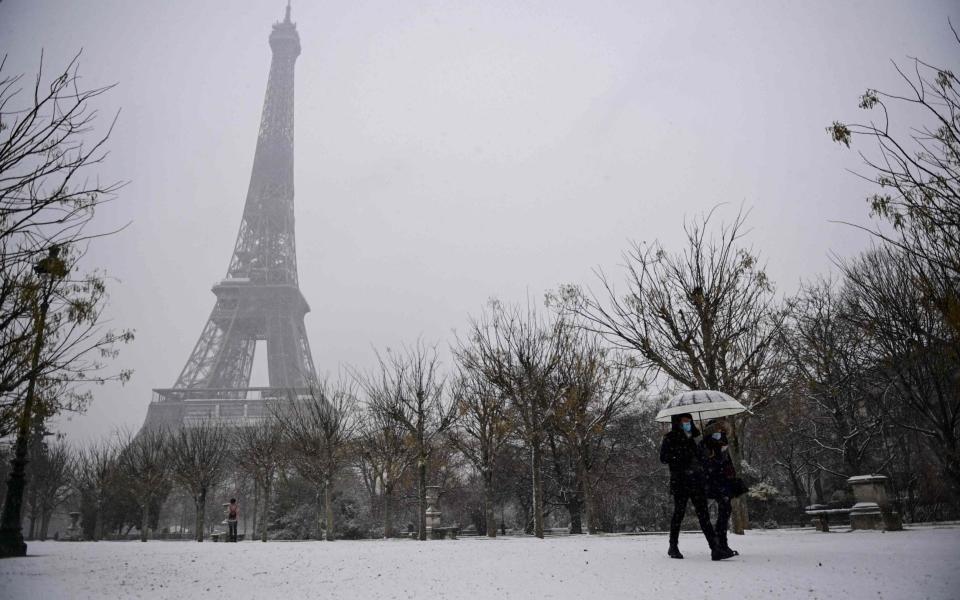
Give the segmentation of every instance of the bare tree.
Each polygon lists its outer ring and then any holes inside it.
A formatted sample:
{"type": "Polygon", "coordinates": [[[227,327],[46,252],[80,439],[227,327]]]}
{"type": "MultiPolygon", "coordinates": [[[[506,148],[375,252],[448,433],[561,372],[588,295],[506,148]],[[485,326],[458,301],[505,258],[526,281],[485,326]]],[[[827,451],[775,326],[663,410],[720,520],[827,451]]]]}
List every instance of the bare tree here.
{"type": "MultiPolygon", "coordinates": [[[[239,427],[235,432],[234,450],[236,463],[253,478],[262,501],[259,509],[260,540],[267,542],[268,518],[275,476],[283,461],[283,438],[279,423],[273,417],[260,420],[253,424],[239,427]]],[[[255,513],[254,520],[256,529],[257,517],[255,513]]]]}
{"type": "Polygon", "coordinates": [[[368,406],[365,412],[358,441],[358,451],[356,455],[360,472],[371,498],[382,497],[382,514],[385,538],[394,537],[393,515],[395,494],[398,486],[415,458],[409,433],[405,427],[382,412],[368,406]]]}
{"type": "Polygon", "coordinates": [[[164,428],[144,429],[135,436],[127,435],[120,454],[120,464],[123,470],[126,484],[131,486],[141,512],[140,529],[141,541],[146,542],[148,538],[147,530],[150,524],[150,507],[168,492],[170,484],[170,466],[169,434],[164,428]]]}
{"type": "MultiPolygon", "coordinates": [[[[599,469],[599,450],[608,437],[608,428],[629,406],[641,388],[642,381],[636,377],[636,361],[631,357],[603,347],[595,334],[569,326],[566,335],[570,338],[555,375],[558,389],[562,391],[552,424],[563,437],[575,463],[577,481],[589,533],[596,533],[598,528],[594,505],[594,490],[599,469]]],[[[573,533],[582,533],[574,528],[573,533]]]]}
{"type": "Polygon", "coordinates": [[[816,495],[816,490],[809,484],[822,472],[820,455],[825,452],[822,446],[816,442],[816,437],[811,435],[810,420],[811,405],[806,381],[792,373],[784,373],[791,382],[777,392],[777,397],[771,401],[768,409],[758,416],[760,427],[755,427],[751,432],[751,446],[758,457],[757,467],[785,481],[794,496],[797,514],[801,514],[805,507],[814,502],[823,502],[824,498],[816,495]]]}
{"type": "Polygon", "coordinates": [[[531,455],[532,507],[535,536],[544,538],[543,462],[543,447],[546,431],[555,410],[559,394],[552,378],[560,363],[566,338],[562,333],[562,319],[543,320],[530,305],[524,310],[517,306],[508,309],[494,300],[479,319],[471,319],[467,345],[461,345],[460,360],[464,366],[481,374],[509,400],[518,419],[517,428],[531,455]]]}
{"type": "Polygon", "coordinates": [[[358,422],[357,417],[356,395],[352,386],[342,381],[332,384],[326,380],[310,388],[310,395],[293,397],[287,401],[273,405],[271,410],[279,425],[283,437],[291,452],[291,459],[302,476],[322,490],[326,528],[326,541],[333,541],[335,537],[333,495],[336,479],[347,458],[347,451],[356,431],[358,422]]]}
{"type": "MultiPolygon", "coordinates": [[[[872,143],[874,150],[858,151],[868,171],[860,177],[877,185],[879,190],[867,198],[872,216],[879,221],[874,228],[862,227],[881,240],[885,246],[843,266],[854,293],[863,331],[880,346],[876,372],[887,385],[883,397],[893,397],[899,402],[879,404],[899,429],[917,435],[938,460],[955,489],[960,485],[960,411],[955,374],[960,370],[960,83],[956,70],[914,59],[907,70],[893,63],[901,79],[901,92],[889,93],[869,88],[860,98],[859,107],[877,116],[862,123],[834,122],[827,130],[835,141],[849,147],[860,138],[872,143]],[[908,127],[895,124],[903,115],[915,121],[908,127]]],[[[885,435],[884,448],[900,447],[897,453],[910,465],[910,443],[900,434],[896,445],[885,435]]],[[[950,23],[952,34],[960,47],[960,35],[950,23]]]]}
{"type": "Polygon", "coordinates": [[[445,393],[445,381],[441,372],[436,348],[428,348],[419,340],[414,346],[405,348],[400,352],[387,351],[386,355],[378,354],[379,368],[377,373],[359,378],[366,393],[368,404],[372,410],[402,426],[411,437],[417,470],[418,518],[418,540],[426,540],[426,489],[428,477],[428,462],[435,445],[452,425],[455,417],[454,407],[445,393]]]}
{"type": "Polygon", "coordinates": [[[874,372],[886,385],[885,392],[891,392],[908,410],[895,421],[897,425],[918,433],[926,442],[927,447],[940,462],[946,475],[956,486],[960,487],[960,390],[957,385],[957,374],[960,370],[960,356],[954,353],[950,341],[950,326],[937,311],[931,310],[923,288],[913,276],[915,264],[901,251],[889,246],[866,253],[847,265],[845,271],[850,287],[855,291],[850,315],[878,347],[877,362],[874,372]]]}
{"type": "Polygon", "coordinates": [[[221,423],[211,420],[204,420],[197,423],[191,423],[180,428],[171,434],[169,442],[169,455],[172,479],[192,495],[196,511],[196,542],[202,542],[204,537],[204,525],[207,495],[213,489],[223,480],[229,457],[229,433],[221,423]]]}
{"type": "MultiPolygon", "coordinates": [[[[114,124],[88,144],[84,140],[94,129],[97,113],[91,104],[113,86],[85,89],[80,86],[77,55],[54,80],[46,82],[42,64],[29,90],[22,89],[23,76],[4,73],[5,57],[0,62],[0,275],[0,436],[8,435],[16,425],[23,399],[22,387],[31,379],[42,378],[68,382],[129,378],[129,371],[113,375],[102,374],[103,359],[114,356],[114,345],[132,340],[132,331],[110,332],[98,327],[105,294],[103,274],[66,276],[73,271],[88,241],[105,233],[88,231],[96,209],[114,198],[122,183],[102,184],[91,172],[106,159],[105,146],[114,124]],[[58,249],[63,265],[57,276],[41,281],[35,273],[38,263],[53,248],[58,249]],[[44,320],[46,343],[35,362],[30,350],[36,336],[38,306],[46,304],[50,317],[44,320]]],[[[60,393],[51,398],[57,409],[82,410],[89,401],[89,393],[60,393]]]]}
{"type": "MultiPolygon", "coordinates": [[[[915,59],[910,74],[894,64],[906,87],[904,95],[867,90],[860,100],[860,109],[882,111],[881,119],[863,124],[834,122],[828,129],[834,140],[849,146],[856,137],[864,137],[876,143],[876,157],[860,154],[871,173],[863,177],[879,185],[880,191],[868,198],[873,215],[891,224],[893,231],[876,228],[872,233],[897,250],[883,249],[867,255],[845,269],[852,285],[860,290],[861,306],[876,322],[872,324],[885,351],[896,360],[889,370],[898,373],[893,383],[920,419],[913,427],[930,442],[954,481],[960,483],[960,448],[957,441],[958,414],[956,386],[943,381],[943,375],[955,370],[960,362],[960,170],[960,84],[954,71],[915,59]],[[891,123],[891,113],[895,108],[906,109],[924,121],[903,135],[891,123]]],[[[952,30],[960,45],[960,37],[952,30]]]]}
{"type": "MultiPolygon", "coordinates": [[[[868,410],[868,398],[877,393],[872,380],[872,362],[874,358],[869,339],[854,321],[849,300],[850,295],[829,280],[804,286],[795,300],[789,318],[783,331],[784,347],[789,360],[789,369],[783,374],[796,380],[790,390],[801,397],[806,409],[795,415],[795,422],[808,424],[800,430],[825,454],[839,459],[841,475],[845,477],[861,474],[874,446],[879,443],[883,421],[875,411],[868,410]]],[[[836,473],[836,468],[823,461],[815,461],[820,469],[836,473]]],[[[812,460],[817,455],[808,455],[812,460]]]]}
{"type": "MultiPolygon", "coordinates": [[[[925,302],[940,315],[949,329],[953,353],[960,353],[960,207],[960,83],[955,70],[934,66],[914,58],[911,70],[905,71],[893,63],[905,87],[904,93],[890,93],[869,89],[860,98],[860,109],[881,112],[878,120],[865,123],[834,123],[827,129],[834,140],[850,147],[855,138],[866,138],[877,145],[873,156],[859,152],[870,173],[861,177],[876,184],[881,190],[868,198],[873,216],[892,225],[892,231],[878,227],[871,230],[872,234],[902,251],[901,263],[911,270],[911,278],[923,293],[925,302]],[[896,109],[922,120],[920,124],[909,128],[891,127],[891,115],[896,109]]],[[[960,36],[951,24],[954,36],[960,46],[960,36]]]]}
{"type": "Polygon", "coordinates": [[[93,538],[94,542],[103,538],[105,517],[104,508],[111,486],[116,485],[118,464],[118,447],[108,438],[80,449],[76,457],[75,470],[77,478],[77,486],[80,494],[90,496],[94,509],[94,517],[95,521],[93,538]]]}
{"type": "MultiPolygon", "coordinates": [[[[457,411],[457,426],[450,431],[449,440],[470,462],[479,473],[483,484],[484,522],[486,536],[496,538],[496,520],[494,514],[495,481],[498,457],[514,431],[515,423],[508,399],[482,373],[468,365],[461,364],[459,373],[452,387],[453,400],[457,411]]],[[[456,351],[460,361],[470,360],[461,355],[469,350],[461,348],[456,351]]]]}
{"type": "MultiPolygon", "coordinates": [[[[602,270],[597,272],[603,291],[602,298],[577,286],[564,286],[555,300],[563,311],[577,315],[589,330],[602,335],[617,347],[637,352],[641,365],[654,375],[663,375],[687,388],[719,390],[741,400],[751,409],[756,410],[769,400],[769,386],[776,381],[773,346],[785,315],[776,302],[772,285],[753,251],[743,246],[747,215],[741,211],[730,225],[722,225],[715,234],[711,234],[712,211],[702,218],[685,224],[686,244],[682,253],[670,254],[657,242],[648,245],[636,244],[624,255],[627,292],[620,294],[602,270]]],[[[734,531],[740,534],[747,525],[746,505],[737,498],[734,502],[734,531]]],[[[730,441],[735,461],[740,462],[740,440],[736,435],[736,419],[730,441]]]]}
{"type": "Polygon", "coordinates": [[[91,171],[105,159],[104,147],[113,125],[90,144],[83,143],[95,122],[96,112],[90,104],[110,87],[83,89],[77,74],[77,57],[52,81],[46,82],[42,62],[32,85],[25,94],[20,84],[24,76],[5,73],[6,58],[0,59],[0,438],[16,431],[17,438],[0,525],[0,555],[23,555],[26,551],[20,531],[25,471],[31,426],[36,415],[44,418],[63,410],[84,411],[92,396],[85,384],[115,379],[125,382],[131,373],[104,374],[106,360],[116,357],[116,345],[132,340],[132,331],[112,332],[103,328],[101,317],[107,296],[103,273],[77,274],[78,263],[92,238],[106,234],[87,231],[97,207],[112,199],[120,184],[102,186],[91,171]]]}
{"type": "Polygon", "coordinates": [[[71,449],[62,438],[58,438],[52,444],[38,439],[35,445],[29,468],[28,493],[28,515],[30,519],[28,539],[46,539],[49,523],[54,511],[73,494],[73,459],[71,449]]]}

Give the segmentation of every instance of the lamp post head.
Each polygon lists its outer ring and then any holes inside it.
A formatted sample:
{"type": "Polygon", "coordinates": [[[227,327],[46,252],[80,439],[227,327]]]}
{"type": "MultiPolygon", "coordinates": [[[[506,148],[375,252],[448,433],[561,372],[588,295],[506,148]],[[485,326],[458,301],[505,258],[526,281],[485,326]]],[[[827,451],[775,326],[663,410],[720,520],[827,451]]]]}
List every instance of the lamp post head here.
{"type": "Polygon", "coordinates": [[[62,248],[57,245],[49,247],[48,256],[38,261],[34,267],[34,272],[38,275],[49,275],[55,278],[62,278],[67,275],[68,270],[66,264],[60,257],[62,248]]]}

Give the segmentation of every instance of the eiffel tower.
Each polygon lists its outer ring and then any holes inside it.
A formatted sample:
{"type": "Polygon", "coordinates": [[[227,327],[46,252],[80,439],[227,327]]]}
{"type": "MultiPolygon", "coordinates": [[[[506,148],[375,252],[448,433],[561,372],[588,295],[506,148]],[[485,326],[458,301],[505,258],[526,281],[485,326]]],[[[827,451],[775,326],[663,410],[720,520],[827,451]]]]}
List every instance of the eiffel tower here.
{"type": "Polygon", "coordinates": [[[310,309],[299,288],[295,250],[293,161],[294,153],[294,66],[301,49],[295,23],[291,22],[289,1],[283,22],[275,23],[269,37],[272,57],[254,161],[241,224],[226,277],[212,287],[217,303],[173,388],[155,389],[144,426],[177,426],[209,418],[241,422],[265,415],[266,401],[304,392],[317,381],[303,318],[310,309]],[[249,388],[255,350],[259,340],[266,340],[269,388],[249,388]]]}

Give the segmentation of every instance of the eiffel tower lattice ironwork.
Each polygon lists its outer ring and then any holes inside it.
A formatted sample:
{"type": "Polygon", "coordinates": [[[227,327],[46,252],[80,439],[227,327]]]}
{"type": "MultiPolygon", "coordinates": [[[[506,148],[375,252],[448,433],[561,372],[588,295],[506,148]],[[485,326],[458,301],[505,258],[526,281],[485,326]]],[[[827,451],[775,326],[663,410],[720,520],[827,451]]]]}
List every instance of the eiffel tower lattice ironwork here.
{"type": "Polygon", "coordinates": [[[241,224],[225,279],[212,287],[217,300],[202,333],[172,389],[155,389],[146,424],[190,421],[191,417],[209,416],[250,418],[263,414],[262,400],[284,396],[292,390],[305,390],[317,380],[303,321],[309,307],[298,286],[294,223],[294,66],[301,49],[296,25],[291,21],[289,2],[283,22],[275,23],[269,38],[272,57],[254,161],[241,224]],[[266,340],[269,388],[249,388],[255,350],[259,340],[266,340]]]}

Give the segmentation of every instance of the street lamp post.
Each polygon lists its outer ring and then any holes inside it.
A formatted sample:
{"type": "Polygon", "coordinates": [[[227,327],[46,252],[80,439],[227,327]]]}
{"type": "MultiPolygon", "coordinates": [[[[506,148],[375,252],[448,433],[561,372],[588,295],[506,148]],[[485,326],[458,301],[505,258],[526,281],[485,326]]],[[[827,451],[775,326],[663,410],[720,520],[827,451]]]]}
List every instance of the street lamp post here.
{"type": "Polygon", "coordinates": [[[2,517],[0,517],[0,557],[25,556],[27,547],[22,535],[21,524],[21,517],[24,491],[26,482],[25,472],[35,399],[35,389],[43,346],[43,341],[49,302],[55,283],[66,275],[67,269],[63,260],[59,257],[61,249],[56,245],[49,249],[49,255],[42,259],[33,267],[40,280],[39,291],[41,296],[39,306],[34,295],[33,315],[35,336],[30,359],[30,369],[22,411],[19,417],[14,457],[11,463],[12,469],[9,475],[2,517]]]}

